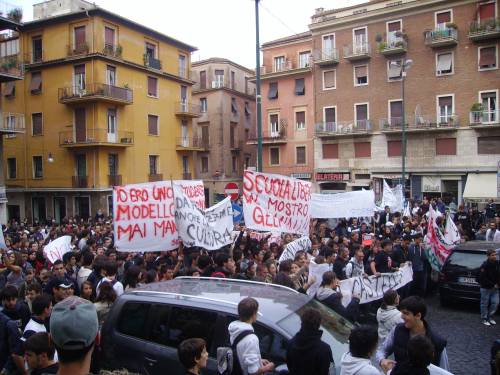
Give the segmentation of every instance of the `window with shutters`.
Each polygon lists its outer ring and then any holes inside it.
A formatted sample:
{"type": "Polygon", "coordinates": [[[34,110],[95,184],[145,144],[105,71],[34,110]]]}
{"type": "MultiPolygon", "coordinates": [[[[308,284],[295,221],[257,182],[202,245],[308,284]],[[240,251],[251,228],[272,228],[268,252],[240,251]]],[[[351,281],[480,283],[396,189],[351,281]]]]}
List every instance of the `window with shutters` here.
{"type": "Polygon", "coordinates": [[[238,169],[238,157],[236,156],[232,156],[232,171],[233,173],[237,173],[238,169]]]}
{"type": "Polygon", "coordinates": [[[151,135],[155,135],[155,136],[159,135],[158,118],[158,116],[156,115],[148,115],[148,134],[151,135]]]}
{"type": "Polygon", "coordinates": [[[435,144],[436,150],[436,154],[437,156],[456,155],[457,148],[456,143],[456,138],[437,138],[435,144]]]}
{"type": "Polygon", "coordinates": [[[150,175],[154,175],[158,174],[158,164],[159,156],[157,155],[149,155],[149,173],[150,175]]]}
{"type": "Polygon", "coordinates": [[[402,153],[401,154],[402,148],[402,142],[399,140],[391,140],[387,141],[387,156],[390,157],[401,157],[402,153]]]}
{"type": "Polygon", "coordinates": [[[478,63],[480,71],[488,70],[497,69],[498,65],[498,60],[497,47],[496,45],[490,46],[478,47],[478,63]]]}
{"type": "Polygon", "coordinates": [[[440,11],[435,13],[435,25],[437,30],[443,30],[447,29],[446,24],[452,22],[453,19],[452,14],[452,10],[448,10],[444,11],[440,11]]]}
{"type": "Polygon", "coordinates": [[[438,76],[449,75],[454,73],[453,68],[454,70],[454,63],[453,65],[454,56],[453,52],[442,52],[440,53],[436,53],[436,75],[438,76]]]}
{"type": "Polygon", "coordinates": [[[339,157],[339,145],[337,144],[324,144],[326,143],[322,144],[322,151],[323,159],[338,159],[339,157]]]}
{"type": "Polygon", "coordinates": [[[299,112],[295,112],[295,117],[296,129],[299,130],[304,130],[306,129],[305,116],[305,111],[297,111],[299,112]]]}
{"type": "Polygon", "coordinates": [[[7,158],[7,178],[10,179],[16,179],[17,177],[17,165],[16,158],[7,158]]]}
{"type": "Polygon", "coordinates": [[[30,90],[31,94],[40,94],[42,90],[42,76],[40,71],[36,71],[38,72],[32,72],[31,75],[30,90]]]}
{"type": "Polygon", "coordinates": [[[496,1],[490,1],[488,2],[484,2],[480,4],[479,3],[479,8],[477,12],[480,21],[488,20],[494,18],[496,14],[495,9],[496,5],[496,1]]]}
{"type": "Polygon", "coordinates": [[[279,147],[270,147],[270,165],[272,166],[276,166],[280,164],[280,151],[279,147]]]}
{"type": "Polygon", "coordinates": [[[299,68],[306,68],[310,67],[310,61],[311,53],[310,51],[306,51],[304,52],[300,52],[299,55],[299,68]]]}
{"type": "Polygon", "coordinates": [[[269,84],[268,99],[277,99],[278,97],[278,82],[270,82],[269,84]]]}
{"type": "Polygon", "coordinates": [[[207,84],[206,79],[206,71],[200,71],[199,74],[200,85],[200,89],[206,89],[207,84]]]}
{"type": "Polygon", "coordinates": [[[151,97],[158,97],[158,80],[156,77],[152,77],[148,76],[147,79],[147,95],[151,97]]]}
{"type": "Polygon", "coordinates": [[[304,146],[297,146],[296,149],[296,164],[299,165],[305,165],[307,161],[306,160],[306,147],[304,146]]]}
{"type": "Polygon", "coordinates": [[[279,121],[279,115],[277,114],[270,114],[269,117],[269,121],[270,127],[271,137],[279,137],[280,130],[279,121]]]}
{"type": "Polygon", "coordinates": [[[295,79],[295,95],[300,96],[304,95],[305,93],[305,82],[304,78],[298,78],[300,79],[295,79]]]}
{"type": "Polygon", "coordinates": [[[231,98],[231,112],[236,115],[237,113],[238,115],[238,109],[237,105],[236,98],[232,97],[234,98],[231,98]]]}
{"type": "Polygon", "coordinates": [[[368,65],[359,65],[353,67],[354,81],[354,86],[361,86],[368,85],[368,65]]]}
{"type": "Polygon", "coordinates": [[[80,53],[84,52],[87,48],[86,37],[86,27],[84,26],[74,27],[74,49],[75,53],[80,53]]]}
{"type": "Polygon", "coordinates": [[[403,105],[402,100],[390,100],[389,103],[389,115],[390,125],[393,126],[397,126],[402,124],[403,105]]]}
{"type": "Polygon", "coordinates": [[[487,136],[485,137],[478,137],[477,142],[478,140],[478,154],[492,154],[499,155],[500,153],[500,136],[487,136]]]}
{"type": "Polygon", "coordinates": [[[200,98],[200,109],[201,113],[206,113],[207,111],[207,98],[200,98]]]}
{"type": "Polygon", "coordinates": [[[387,61],[387,73],[388,81],[398,81],[402,79],[402,60],[400,59],[394,59],[396,60],[391,60],[387,61]]]}
{"type": "Polygon", "coordinates": [[[328,90],[335,89],[336,87],[336,70],[326,70],[328,71],[323,71],[323,90],[328,90]]]}
{"type": "Polygon", "coordinates": [[[204,147],[209,147],[209,127],[207,126],[201,126],[201,137],[202,143],[204,147]]]}
{"type": "Polygon", "coordinates": [[[104,31],[104,45],[105,51],[110,52],[114,52],[115,48],[115,29],[107,26],[105,26],[104,31]]]}
{"type": "Polygon", "coordinates": [[[39,136],[43,135],[43,120],[42,113],[32,113],[32,135],[35,136],[39,136]]]}
{"type": "Polygon", "coordinates": [[[362,129],[368,129],[369,121],[369,114],[368,103],[360,103],[354,105],[354,109],[355,121],[356,127],[362,129]]]}
{"type": "Polygon", "coordinates": [[[2,95],[7,98],[11,99],[15,97],[15,81],[11,81],[7,82],[4,82],[2,85],[2,95]]]}
{"type": "Polygon", "coordinates": [[[202,156],[201,159],[201,173],[208,173],[209,167],[209,160],[207,156],[202,156]]]}
{"type": "Polygon", "coordinates": [[[279,57],[274,57],[274,62],[273,71],[275,72],[279,72],[284,70],[285,68],[285,56],[277,56],[279,57]]]}
{"type": "Polygon", "coordinates": [[[39,179],[43,178],[43,157],[41,156],[33,156],[32,158],[33,178],[35,179],[39,179]]]}
{"type": "Polygon", "coordinates": [[[481,123],[498,123],[500,120],[500,112],[498,106],[498,90],[493,91],[486,91],[480,92],[480,103],[482,104],[483,108],[482,112],[478,113],[479,116],[481,116],[481,123]]]}
{"type": "Polygon", "coordinates": [[[355,142],[354,144],[355,154],[355,158],[370,158],[371,156],[371,143],[369,142],[355,142]]]}
{"type": "Polygon", "coordinates": [[[43,41],[41,36],[37,36],[32,38],[32,62],[35,63],[43,61],[43,41]]]}
{"type": "Polygon", "coordinates": [[[444,96],[437,96],[437,108],[438,106],[437,120],[438,124],[445,124],[450,122],[450,120],[454,114],[454,99],[453,95],[448,95],[444,96]]]}

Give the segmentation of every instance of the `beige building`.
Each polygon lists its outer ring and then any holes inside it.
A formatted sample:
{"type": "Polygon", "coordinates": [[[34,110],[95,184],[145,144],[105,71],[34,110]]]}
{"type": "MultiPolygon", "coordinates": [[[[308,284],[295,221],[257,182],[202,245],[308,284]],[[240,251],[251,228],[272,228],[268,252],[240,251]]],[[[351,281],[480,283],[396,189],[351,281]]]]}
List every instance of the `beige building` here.
{"type": "Polygon", "coordinates": [[[210,205],[225,198],[224,189],[229,182],[237,183],[241,192],[242,175],[245,168],[255,165],[256,147],[245,143],[250,135],[250,129],[255,125],[255,84],[249,80],[255,72],[229,60],[220,58],[211,58],[206,60],[192,63],[192,79],[196,82],[193,88],[193,102],[200,107],[200,117],[194,119],[194,132],[198,135],[195,140],[202,150],[196,152],[194,166],[196,173],[196,178],[203,179],[205,186],[205,195],[210,205]]]}

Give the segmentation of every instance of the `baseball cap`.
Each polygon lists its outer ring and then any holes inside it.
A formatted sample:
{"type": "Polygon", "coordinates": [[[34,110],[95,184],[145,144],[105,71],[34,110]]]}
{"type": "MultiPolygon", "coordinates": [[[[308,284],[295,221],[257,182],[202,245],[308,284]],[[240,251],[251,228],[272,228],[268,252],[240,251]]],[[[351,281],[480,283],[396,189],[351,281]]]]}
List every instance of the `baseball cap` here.
{"type": "Polygon", "coordinates": [[[87,348],[95,341],[98,331],[98,322],[97,313],[95,307],[90,301],[74,296],[70,296],[54,306],[50,319],[50,330],[53,341],[57,347],[67,350],[77,350],[87,348]]]}

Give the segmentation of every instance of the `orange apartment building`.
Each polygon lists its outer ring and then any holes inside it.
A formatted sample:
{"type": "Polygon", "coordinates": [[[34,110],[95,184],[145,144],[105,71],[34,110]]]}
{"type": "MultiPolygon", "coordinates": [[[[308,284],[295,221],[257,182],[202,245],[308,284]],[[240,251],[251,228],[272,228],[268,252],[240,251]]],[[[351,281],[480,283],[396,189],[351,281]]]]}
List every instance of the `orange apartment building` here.
{"type": "MultiPolygon", "coordinates": [[[[499,62],[500,25],[498,0],[404,0],[400,1],[374,0],[355,6],[332,10],[317,9],[310,26],[315,67],[303,74],[307,80],[312,75],[314,85],[314,179],[320,192],[334,192],[354,190],[373,186],[377,194],[381,192],[382,177],[395,182],[401,178],[403,109],[407,132],[406,193],[410,197],[439,196],[462,201],[462,197],[472,200],[496,196],[496,169],[500,159],[499,62]],[[404,107],[402,99],[402,64],[411,59],[413,65],[406,71],[404,107]]],[[[271,65],[277,54],[264,47],[264,62],[266,67],[271,65]]],[[[266,102],[265,114],[280,106],[282,86],[278,100],[266,102]]],[[[291,147],[284,141],[279,147],[284,150],[291,147]]],[[[264,94],[268,95],[268,85],[264,82],[264,94]]],[[[308,119],[313,117],[309,110],[308,119]]]]}

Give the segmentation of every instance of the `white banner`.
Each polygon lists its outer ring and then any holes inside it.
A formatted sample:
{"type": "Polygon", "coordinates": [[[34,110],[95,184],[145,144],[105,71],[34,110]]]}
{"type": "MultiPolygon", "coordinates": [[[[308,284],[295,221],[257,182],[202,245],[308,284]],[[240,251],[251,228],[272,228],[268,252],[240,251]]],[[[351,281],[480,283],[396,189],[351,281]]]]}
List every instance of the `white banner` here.
{"type": "Polygon", "coordinates": [[[217,250],[224,246],[232,243],[233,215],[233,211],[230,198],[228,197],[208,209],[202,210],[184,194],[182,188],[174,184],[175,206],[175,220],[179,237],[183,244],[188,247],[197,246],[209,250],[217,250]]]}
{"type": "Polygon", "coordinates": [[[449,213],[448,213],[446,217],[446,225],[444,235],[446,242],[452,244],[459,244],[461,240],[461,237],[459,231],[449,213]]]}
{"type": "Polygon", "coordinates": [[[330,265],[326,263],[318,264],[315,263],[312,259],[309,264],[308,283],[311,286],[307,290],[307,294],[314,297],[322,281],[322,277],[324,273],[331,270],[330,265]],[[313,277],[315,280],[315,282],[311,284],[313,277]]]}
{"type": "Polygon", "coordinates": [[[413,280],[413,271],[410,263],[405,263],[397,272],[389,273],[383,273],[379,276],[370,276],[366,277],[360,276],[350,278],[340,281],[340,290],[342,294],[342,303],[345,307],[350,303],[353,294],[359,295],[361,304],[366,303],[383,298],[383,294],[390,289],[399,289],[413,280]]]}
{"type": "Polygon", "coordinates": [[[43,251],[44,255],[49,261],[52,265],[56,260],[62,260],[64,254],[71,251],[71,236],[66,235],[56,239],[52,241],[48,244],[44,246],[43,251]]]}
{"type": "Polygon", "coordinates": [[[375,202],[375,198],[373,190],[364,190],[360,191],[357,191],[333,194],[312,194],[311,201],[311,217],[316,218],[340,218],[363,217],[372,217],[376,208],[375,202]]]}
{"type": "Polygon", "coordinates": [[[403,212],[403,205],[404,199],[402,185],[398,185],[394,188],[390,188],[385,179],[384,178],[383,187],[383,194],[382,201],[380,206],[380,210],[384,210],[385,206],[389,206],[392,212],[403,212]]]}
{"type": "Polygon", "coordinates": [[[279,263],[289,259],[293,261],[297,252],[300,251],[306,251],[312,248],[312,244],[310,239],[307,235],[297,239],[287,244],[279,259],[279,263]]]}
{"type": "MultiPolygon", "coordinates": [[[[119,251],[143,252],[148,251],[165,251],[177,248],[179,243],[174,216],[175,212],[172,186],[170,181],[162,181],[114,187],[113,194],[113,208],[115,245],[119,251]]],[[[204,208],[204,187],[202,181],[194,180],[174,181],[174,185],[181,186],[185,194],[193,202],[204,208]]]]}
{"type": "Polygon", "coordinates": [[[310,213],[310,206],[312,183],[280,175],[262,173],[246,170],[243,177],[243,209],[246,227],[257,230],[266,231],[278,231],[284,233],[296,233],[305,235],[309,235],[310,213]]]}

